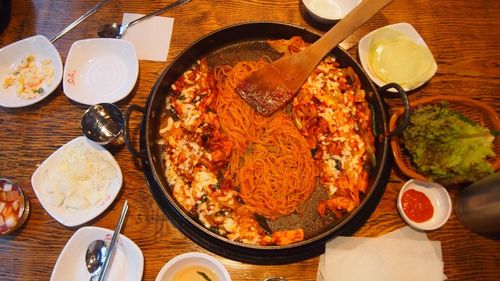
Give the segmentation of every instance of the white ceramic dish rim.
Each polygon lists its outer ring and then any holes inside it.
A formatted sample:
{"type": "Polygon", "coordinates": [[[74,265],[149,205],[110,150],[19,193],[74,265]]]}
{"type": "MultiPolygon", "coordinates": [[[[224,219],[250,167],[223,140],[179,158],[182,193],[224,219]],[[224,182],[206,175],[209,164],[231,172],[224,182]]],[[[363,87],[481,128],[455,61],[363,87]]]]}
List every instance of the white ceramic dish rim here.
{"type": "MultiPolygon", "coordinates": [[[[212,269],[216,271],[216,273],[221,281],[231,281],[231,278],[227,270],[218,260],[211,256],[203,253],[197,252],[190,252],[188,253],[180,254],[169,261],[164,265],[156,277],[155,281],[165,281],[164,278],[168,271],[169,270],[183,262],[186,262],[190,264],[200,264],[200,262],[189,262],[189,260],[202,260],[201,264],[205,265],[210,264],[212,269]]],[[[185,268],[181,264],[181,268],[185,268]]],[[[169,278],[165,280],[170,280],[169,278]]]]}
{"type": "Polygon", "coordinates": [[[66,143],[54,152],[45,160],[39,166],[32,175],[31,181],[34,192],[43,208],[58,222],[68,227],[74,227],[85,223],[95,218],[105,211],[111,204],[117,196],[122,187],[123,179],[121,170],[118,164],[110,152],[103,147],[94,143],[83,136],[80,136],[66,143]],[[63,149],[83,142],[85,142],[93,148],[101,153],[113,166],[117,170],[117,175],[108,189],[105,201],[98,205],[84,210],[68,210],[63,207],[56,207],[49,204],[43,193],[43,184],[47,179],[44,173],[46,169],[55,164],[56,159],[63,149]]]}
{"type": "MultiPolygon", "coordinates": [[[[386,28],[390,28],[401,32],[407,36],[408,38],[430,50],[424,40],[412,25],[406,22],[402,22],[385,26],[377,29],[370,32],[360,39],[358,46],[358,53],[361,64],[363,68],[372,81],[377,85],[381,87],[387,84],[387,83],[379,79],[371,70],[368,60],[369,47],[374,34],[382,29],[386,28]]],[[[429,80],[423,81],[411,88],[403,87],[404,91],[411,91],[416,89],[420,87],[428,81],[429,80]]],[[[437,64],[434,58],[432,58],[433,68],[433,74],[430,76],[433,77],[437,71],[437,64]]],[[[396,91],[392,89],[388,90],[392,92],[396,91]]]]}
{"type": "Polygon", "coordinates": [[[399,192],[397,200],[397,207],[400,215],[408,225],[416,229],[426,231],[438,229],[447,222],[451,213],[452,209],[451,199],[446,189],[442,186],[436,183],[411,179],[403,185],[399,192]],[[410,189],[414,189],[417,191],[423,192],[430,200],[434,209],[434,213],[432,218],[426,222],[418,223],[411,220],[407,217],[402,208],[401,200],[405,191],[410,189]]]}
{"type": "MultiPolygon", "coordinates": [[[[81,278],[74,277],[72,280],[89,280],[90,275],[87,271],[84,259],[86,250],[91,241],[98,239],[103,239],[109,243],[114,231],[99,227],[89,226],[78,229],[67,242],[60,254],[53,269],[50,281],[67,280],[64,274],[79,273],[81,278]],[[65,255],[70,255],[74,248],[78,256],[71,255],[69,258],[65,255]],[[81,261],[81,266],[73,266],[75,261],[81,261]]],[[[114,258],[119,253],[122,248],[126,258],[133,260],[124,267],[130,270],[129,280],[137,281],[142,279],[144,264],[144,258],[141,250],[133,241],[121,233],[117,241],[114,258]]],[[[109,269],[108,274],[113,274],[113,263],[111,263],[109,269]]]]}
{"type": "Polygon", "coordinates": [[[332,17],[328,17],[324,15],[320,12],[318,12],[312,4],[313,0],[302,0],[302,1],[308,13],[312,16],[317,20],[326,23],[332,23],[341,20],[346,15],[363,0],[348,0],[350,1],[342,0],[318,0],[321,1],[326,1],[330,5],[334,5],[338,7],[338,8],[342,10],[342,14],[338,16],[332,17]],[[347,2],[352,5],[349,5],[344,4],[347,2]]]}
{"type": "Polygon", "coordinates": [[[66,96],[70,99],[81,104],[92,105],[100,103],[114,103],[121,100],[130,94],[136,84],[139,72],[139,65],[135,48],[131,42],[125,40],[106,38],[92,38],[88,39],[79,40],[73,43],[68,54],[64,71],[63,89],[66,96]],[[98,51],[104,50],[110,50],[109,55],[119,55],[120,59],[128,66],[132,66],[127,71],[127,83],[123,86],[121,92],[110,95],[100,92],[99,89],[94,89],[85,93],[85,95],[81,94],[81,89],[76,85],[71,85],[71,72],[79,70],[85,68],[85,64],[81,63],[73,63],[77,60],[83,60],[78,57],[81,53],[86,60],[91,59],[92,54],[89,52],[82,52],[83,47],[92,50],[97,50],[100,46],[103,48],[98,51]],[[126,52],[132,55],[125,56],[123,52],[117,52],[118,48],[123,48],[126,52]]]}
{"type": "Polygon", "coordinates": [[[0,49],[0,68],[2,71],[0,74],[0,80],[2,84],[7,74],[6,70],[12,66],[18,64],[22,58],[32,54],[35,55],[36,59],[38,60],[46,58],[50,58],[54,69],[54,75],[52,83],[46,86],[44,93],[38,97],[31,99],[25,99],[17,96],[16,86],[12,86],[7,89],[0,87],[0,106],[8,108],[17,108],[32,105],[44,99],[54,92],[61,82],[63,74],[63,64],[59,53],[53,44],[43,35],[36,35],[12,43],[0,49]],[[12,55],[12,53],[17,53],[18,55],[12,55]],[[6,57],[3,56],[7,53],[6,57]]]}

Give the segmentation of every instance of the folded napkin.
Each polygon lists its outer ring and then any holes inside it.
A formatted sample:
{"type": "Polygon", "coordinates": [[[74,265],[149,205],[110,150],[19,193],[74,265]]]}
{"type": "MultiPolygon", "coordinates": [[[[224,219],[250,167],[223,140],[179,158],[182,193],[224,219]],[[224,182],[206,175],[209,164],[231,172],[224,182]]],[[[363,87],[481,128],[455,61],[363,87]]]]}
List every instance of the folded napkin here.
{"type": "MultiPolygon", "coordinates": [[[[140,22],[128,28],[123,38],[123,39],[131,42],[135,47],[137,55],[139,60],[165,61],[167,60],[174,19],[165,17],[156,16],[140,22]]],[[[123,15],[122,24],[126,24],[144,15],[138,14],[124,13],[123,15]]]]}
{"type": "Polygon", "coordinates": [[[326,244],[325,253],[320,258],[317,281],[344,281],[357,280],[409,281],[418,280],[439,281],[447,279],[443,272],[443,265],[440,241],[429,241],[425,233],[419,232],[408,227],[404,227],[385,235],[377,238],[351,237],[338,237],[326,244]]]}

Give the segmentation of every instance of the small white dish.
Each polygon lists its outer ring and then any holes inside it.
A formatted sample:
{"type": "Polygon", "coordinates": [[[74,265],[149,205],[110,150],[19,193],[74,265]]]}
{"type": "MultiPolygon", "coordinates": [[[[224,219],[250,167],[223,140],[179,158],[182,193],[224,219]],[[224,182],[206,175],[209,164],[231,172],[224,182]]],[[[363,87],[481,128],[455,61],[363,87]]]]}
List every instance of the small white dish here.
{"type": "Polygon", "coordinates": [[[133,89],[137,81],[139,70],[139,66],[136,52],[132,43],[124,40],[105,38],[94,38],[81,40],[74,42],[69,51],[64,71],[63,89],[67,97],[74,101],[82,104],[91,105],[101,103],[114,103],[126,97],[133,89]]]}
{"type": "MultiPolygon", "coordinates": [[[[90,275],[86,267],[85,258],[85,254],[88,246],[93,240],[101,239],[105,241],[109,244],[113,234],[113,230],[97,227],[82,227],[76,231],[66,244],[58,258],[52,272],[50,281],[64,281],[68,280],[83,281],[89,281],[90,275]]],[[[109,264],[107,275],[107,280],[133,281],[137,281],[142,279],[144,264],[144,258],[141,250],[134,242],[124,235],[120,234],[115,247],[113,257],[109,264]]]]}
{"type": "Polygon", "coordinates": [[[0,49],[0,80],[3,86],[5,80],[9,75],[8,71],[17,67],[23,59],[30,55],[34,56],[36,65],[43,60],[50,59],[50,64],[53,68],[54,72],[50,83],[43,83],[43,92],[41,95],[28,99],[20,97],[17,93],[17,89],[16,84],[6,88],[0,85],[0,106],[8,108],[15,108],[27,106],[34,104],[44,99],[52,93],[61,82],[63,71],[63,65],[60,55],[54,45],[45,37],[41,35],[36,35],[13,43],[0,49]]]}
{"type": "Polygon", "coordinates": [[[449,218],[452,208],[451,199],[446,189],[442,186],[436,183],[417,180],[412,179],[405,183],[400,190],[397,200],[397,207],[400,215],[408,225],[416,229],[425,231],[437,229],[444,225],[449,218]],[[424,193],[431,203],[433,207],[433,215],[429,220],[419,223],[411,220],[403,210],[402,198],[404,193],[411,189],[424,193]]]}
{"type": "MultiPolygon", "coordinates": [[[[42,206],[55,220],[64,225],[70,227],[78,226],[91,220],[98,216],[108,208],[117,196],[122,186],[123,179],[120,167],[110,152],[101,146],[89,140],[85,136],[80,136],[62,146],[48,157],[33,173],[31,181],[34,191],[42,206]],[[91,179],[80,177],[79,182],[75,185],[82,189],[82,186],[95,186],[97,181],[104,186],[100,197],[92,204],[88,203],[87,207],[80,209],[72,207],[65,203],[58,205],[54,203],[51,193],[55,186],[71,187],[74,185],[61,183],[65,177],[74,172],[81,173],[83,167],[88,167],[87,165],[99,164],[99,171],[105,169],[114,173],[105,178],[97,174],[93,174],[91,179]],[[86,154],[85,159],[101,159],[101,163],[82,163],[67,167],[63,165],[63,161],[67,161],[66,155],[67,151],[71,151],[72,155],[72,159],[80,159],[76,154],[86,154]],[[65,174],[59,174],[58,169],[67,169],[65,174]],[[100,177],[105,179],[103,180],[99,179],[94,177],[100,177]]],[[[77,196],[84,197],[77,193],[77,196]]],[[[65,200],[70,197],[64,197],[65,200]]],[[[77,200],[82,199],[77,197],[77,200]]]]}
{"type": "MultiPolygon", "coordinates": [[[[397,23],[380,28],[373,31],[364,36],[359,42],[358,47],[358,53],[362,66],[372,81],[380,87],[392,82],[398,83],[398,81],[384,81],[377,76],[371,66],[369,61],[370,49],[372,40],[377,33],[384,29],[390,29],[401,33],[412,41],[424,47],[430,51],[424,40],[415,29],[413,26],[407,23],[397,23]]],[[[399,85],[406,91],[411,91],[421,86],[434,76],[437,70],[437,65],[431,53],[431,55],[428,62],[431,66],[428,74],[425,79],[420,80],[410,87],[403,85],[399,85]]],[[[390,89],[391,93],[396,91],[394,89],[390,89]]]]}
{"type": "Polygon", "coordinates": [[[363,0],[302,0],[307,12],[311,15],[312,18],[321,23],[326,24],[332,24],[338,21],[343,18],[363,0]]]}
{"type": "Polygon", "coordinates": [[[231,281],[231,278],[228,272],[222,264],[218,260],[211,256],[203,253],[195,252],[190,252],[179,255],[175,257],[165,264],[156,277],[155,281],[172,281],[174,276],[178,273],[191,267],[200,266],[209,270],[213,272],[219,281],[231,281]]]}

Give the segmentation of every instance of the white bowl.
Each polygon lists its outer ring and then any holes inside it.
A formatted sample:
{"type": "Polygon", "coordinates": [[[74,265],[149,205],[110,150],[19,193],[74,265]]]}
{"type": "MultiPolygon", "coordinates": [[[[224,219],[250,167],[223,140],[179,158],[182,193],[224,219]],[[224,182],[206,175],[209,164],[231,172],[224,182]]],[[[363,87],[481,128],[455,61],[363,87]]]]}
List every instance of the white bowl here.
{"type": "Polygon", "coordinates": [[[8,179],[0,177],[0,236],[9,234],[14,232],[24,224],[30,212],[30,203],[29,199],[21,187],[8,179]],[[17,198],[13,197],[14,194],[17,198]],[[6,210],[8,208],[11,210],[6,210]]]}
{"type": "MultiPolygon", "coordinates": [[[[108,246],[114,231],[105,228],[95,227],[82,227],[76,231],[66,244],[61,252],[53,269],[50,281],[65,281],[70,280],[87,281],[91,278],[86,266],[85,261],[85,254],[89,244],[93,241],[99,239],[104,240],[108,246]]],[[[142,280],[144,264],[144,259],[141,249],[131,240],[121,233],[114,248],[114,253],[107,272],[107,280],[134,281],[138,281],[142,280]]]]}
{"type": "MultiPolygon", "coordinates": [[[[391,29],[399,32],[405,35],[409,39],[418,44],[428,49],[429,49],[422,37],[418,33],[413,26],[407,23],[397,23],[380,28],[373,31],[364,36],[358,43],[358,52],[361,63],[362,66],[372,81],[380,87],[381,87],[391,82],[384,81],[377,77],[371,68],[369,61],[369,57],[371,41],[376,33],[380,32],[383,29],[391,29]]],[[[415,89],[421,86],[429,80],[433,76],[434,76],[437,70],[437,65],[433,57],[430,57],[431,61],[429,62],[432,66],[431,73],[427,79],[423,80],[411,87],[401,85],[405,91],[410,91],[415,89]]],[[[395,92],[394,88],[388,91],[395,92]]],[[[390,81],[393,82],[398,83],[398,81],[390,81]]]]}
{"type": "Polygon", "coordinates": [[[126,97],[133,89],[137,80],[139,69],[138,61],[135,49],[132,43],[124,40],[104,38],[95,38],[76,41],[71,47],[67,58],[64,73],[63,89],[67,97],[74,101],[82,104],[91,105],[101,103],[114,103],[126,97]]]}
{"type": "Polygon", "coordinates": [[[332,24],[343,18],[355,7],[363,0],[302,0],[303,3],[308,13],[316,20],[321,23],[326,24],[332,24]]]}
{"type": "Polygon", "coordinates": [[[228,272],[222,264],[218,260],[211,256],[203,253],[193,252],[185,253],[175,257],[165,264],[157,276],[155,280],[158,281],[171,281],[175,274],[190,267],[195,266],[201,266],[210,270],[214,273],[219,281],[231,281],[231,278],[228,272]]]}
{"type": "MultiPolygon", "coordinates": [[[[98,216],[108,208],[117,196],[122,186],[123,179],[120,167],[110,152],[101,146],[89,140],[85,136],[80,136],[62,146],[48,157],[35,171],[32,176],[31,182],[34,191],[43,208],[56,220],[63,225],[70,227],[78,226],[91,220],[98,216]],[[115,173],[96,180],[100,175],[95,174],[88,178],[79,178],[76,182],[78,187],[86,186],[107,185],[103,197],[99,199],[95,204],[89,204],[88,207],[80,209],[70,207],[66,204],[56,205],[51,196],[51,191],[62,182],[63,175],[58,174],[58,168],[65,169],[67,176],[71,173],[81,172],[84,162],[81,166],[64,167],[62,164],[69,149],[77,154],[92,153],[96,157],[89,157],[88,154],[86,160],[102,159],[99,167],[101,171],[106,169],[115,173]]],[[[76,192],[77,196],[84,197],[76,192]]]]}
{"type": "Polygon", "coordinates": [[[39,96],[28,99],[18,96],[15,84],[7,88],[0,86],[0,106],[4,107],[13,108],[28,106],[43,100],[53,92],[61,82],[63,71],[63,66],[61,58],[55,46],[45,37],[41,35],[37,35],[13,43],[0,49],[0,79],[2,86],[4,81],[9,75],[8,70],[14,68],[19,65],[22,59],[30,55],[35,55],[35,65],[39,64],[42,60],[50,59],[54,72],[51,83],[43,83],[44,92],[39,96]]]}
{"type": "Polygon", "coordinates": [[[445,224],[449,218],[452,208],[450,196],[445,188],[437,183],[421,181],[412,179],[405,183],[399,192],[397,200],[397,207],[400,215],[408,225],[416,229],[425,231],[439,228],[445,224]],[[429,199],[434,209],[432,217],[427,221],[419,223],[412,220],[405,214],[401,201],[404,193],[411,189],[424,193],[429,199]]]}

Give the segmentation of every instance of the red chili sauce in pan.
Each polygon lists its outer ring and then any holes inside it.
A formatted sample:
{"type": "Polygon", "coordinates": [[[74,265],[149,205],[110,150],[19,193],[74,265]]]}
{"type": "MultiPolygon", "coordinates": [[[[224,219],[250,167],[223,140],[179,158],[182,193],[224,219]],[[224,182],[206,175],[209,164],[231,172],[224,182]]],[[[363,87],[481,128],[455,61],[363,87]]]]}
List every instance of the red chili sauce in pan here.
{"type": "Polygon", "coordinates": [[[427,196],[422,192],[418,191],[414,189],[410,189],[403,193],[401,202],[403,210],[406,215],[409,219],[418,223],[424,222],[432,218],[434,211],[433,205],[427,196]]]}

